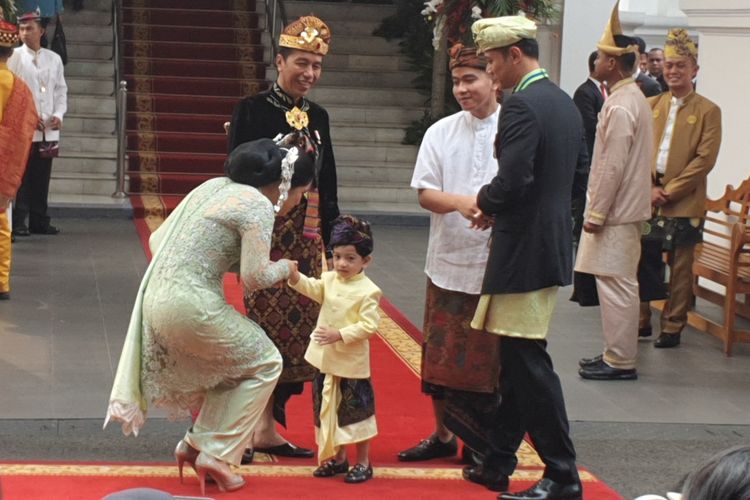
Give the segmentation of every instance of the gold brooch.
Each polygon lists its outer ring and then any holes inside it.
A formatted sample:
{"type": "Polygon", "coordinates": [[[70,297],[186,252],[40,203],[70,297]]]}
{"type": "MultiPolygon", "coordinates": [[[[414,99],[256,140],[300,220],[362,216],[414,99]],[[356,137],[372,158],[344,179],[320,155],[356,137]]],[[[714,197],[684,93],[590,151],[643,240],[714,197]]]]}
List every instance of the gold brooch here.
{"type": "Polygon", "coordinates": [[[697,116],[693,115],[689,115],[687,119],[688,124],[694,125],[693,124],[697,123],[698,119],[697,116]]]}
{"type": "Polygon", "coordinates": [[[307,127],[309,123],[308,116],[306,112],[301,110],[295,106],[292,110],[286,112],[285,114],[287,123],[293,128],[297,130],[301,130],[307,127]]]}

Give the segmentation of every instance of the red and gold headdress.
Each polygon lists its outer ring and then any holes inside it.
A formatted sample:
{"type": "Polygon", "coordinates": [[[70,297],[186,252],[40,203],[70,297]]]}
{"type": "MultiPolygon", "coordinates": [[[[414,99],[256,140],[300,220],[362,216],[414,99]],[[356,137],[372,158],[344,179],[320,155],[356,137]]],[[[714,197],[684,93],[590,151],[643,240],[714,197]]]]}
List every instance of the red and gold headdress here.
{"type": "Polygon", "coordinates": [[[8,2],[4,9],[2,4],[0,2],[0,46],[5,47],[15,47],[19,42],[18,28],[12,21],[15,14],[14,9],[16,9],[12,0],[8,2]]]}
{"type": "Polygon", "coordinates": [[[310,52],[321,55],[326,55],[329,49],[331,34],[330,28],[320,19],[311,15],[302,17],[285,27],[279,39],[279,46],[289,48],[310,52]]]}

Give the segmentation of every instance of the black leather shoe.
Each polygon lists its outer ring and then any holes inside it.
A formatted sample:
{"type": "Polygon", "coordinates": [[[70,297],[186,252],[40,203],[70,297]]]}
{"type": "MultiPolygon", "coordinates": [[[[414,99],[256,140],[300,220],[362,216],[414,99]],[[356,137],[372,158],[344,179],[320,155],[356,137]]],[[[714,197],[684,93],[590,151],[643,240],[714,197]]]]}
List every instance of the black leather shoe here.
{"type": "Polygon", "coordinates": [[[679,345],[681,340],[681,334],[679,333],[672,334],[666,333],[661,333],[657,339],[654,343],[654,347],[659,348],[670,348],[675,347],[679,345]]]}
{"type": "Polygon", "coordinates": [[[461,455],[461,463],[474,466],[481,465],[483,461],[483,456],[469,447],[464,444],[462,448],[461,455]]]}
{"type": "Polygon", "coordinates": [[[651,337],[653,332],[651,326],[647,326],[649,327],[639,328],[638,331],[638,337],[640,338],[651,337]]]}
{"type": "Polygon", "coordinates": [[[335,458],[321,464],[313,473],[313,476],[319,478],[332,477],[338,474],[347,473],[349,468],[349,464],[347,459],[340,463],[336,463],[335,458]]]}
{"type": "Polygon", "coordinates": [[[357,463],[348,471],[344,481],[351,484],[361,483],[370,480],[373,476],[373,471],[371,463],[367,466],[357,463]]]}
{"type": "Polygon", "coordinates": [[[17,227],[12,230],[12,235],[14,236],[25,237],[30,236],[30,232],[28,228],[25,226],[21,226],[17,227]]]}
{"type": "Polygon", "coordinates": [[[600,354],[591,358],[583,358],[579,360],[579,367],[583,368],[583,367],[595,365],[602,361],[604,355],[600,354]]]}
{"type": "Polygon", "coordinates": [[[0,292],[0,300],[10,300],[10,292],[0,292]]]}
{"type": "Polygon", "coordinates": [[[51,225],[47,225],[49,226],[38,228],[30,228],[30,232],[34,234],[49,235],[56,235],[61,231],[56,227],[51,225]]]}
{"type": "Polygon", "coordinates": [[[241,460],[241,465],[247,465],[252,464],[252,463],[254,459],[254,449],[252,448],[246,448],[244,452],[243,453],[241,460]]]}
{"type": "Polygon", "coordinates": [[[265,453],[273,455],[295,458],[313,458],[314,454],[313,450],[298,447],[288,442],[283,444],[267,448],[256,448],[255,451],[261,453],[265,453]]]}
{"type": "Polygon", "coordinates": [[[418,445],[398,453],[398,460],[403,462],[430,460],[430,459],[455,456],[457,453],[457,440],[455,436],[449,441],[445,443],[440,440],[436,434],[429,438],[422,440],[418,445]]]}
{"type": "Polygon", "coordinates": [[[579,482],[568,484],[563,484],[555,482],[548,478],[544,478],[529,489],[515,493],[506,492],[502,493],[498,496],[498,500],[583,500],[582,486],[579,482]]]}
{"type": "Polygon", "coordinates": [[[464,467],[462,474],[464,479],[484,486],[492,491],[506,491],[509,485],[509,478],[501,473],[486,471],[481,465],[464,467]]]}
{"type": "Polygon", "coordinates": [[[633,380],[637,379],[637,373],[635,369],[623,369],[615,368],[610,366],[602,360],[600,360],[595,364],[587,365],[580,368],[579,370],[579,374],[583,379],[598,380],[633,380]]]}

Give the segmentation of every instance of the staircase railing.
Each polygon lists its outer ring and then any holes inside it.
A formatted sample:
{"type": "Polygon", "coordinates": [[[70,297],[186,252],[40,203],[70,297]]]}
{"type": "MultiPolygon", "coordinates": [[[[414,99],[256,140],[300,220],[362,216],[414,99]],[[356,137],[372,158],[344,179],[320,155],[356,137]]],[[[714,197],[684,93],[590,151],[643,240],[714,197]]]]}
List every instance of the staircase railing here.
{"type": "Polygon", "coordinates": [[[123,198],[127,196],[125,189],[125,174],[127,161],[126,152],[127,83],[123,78],[123,64],[121,40],[122,18],[122,0],[113,0],[112,7],[113,53],[113,60],[115,68],[113,93],[116,101],[116,121],[115,132],[117,140],[116,181],[116,187],[112,197],[123,198]]]}
{"type": "Polygon", "coordinates": [[[266,16],[265,15],[266,24],[266,28],[269,33],[271,39],[272,59],[272,63],[279,49],[278,44],[278,35],[288,23],[288,20],[283,0],[264,0],[266,16]]]}

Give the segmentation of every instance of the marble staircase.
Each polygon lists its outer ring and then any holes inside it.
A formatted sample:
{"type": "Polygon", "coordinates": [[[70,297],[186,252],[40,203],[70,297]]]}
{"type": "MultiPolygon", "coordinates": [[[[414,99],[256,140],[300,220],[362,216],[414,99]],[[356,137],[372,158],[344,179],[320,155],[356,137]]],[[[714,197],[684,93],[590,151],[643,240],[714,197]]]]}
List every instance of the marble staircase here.
{"type": "MultiPolygon", "coordinates": [[[[337,165],[339,201],[341,210],[347,212],[390,216],[427,214],[418,204],[416,194],[409,186],[418,147],[401,144],[406,126],[423,115],[427,97],[413,89],[411,82],[415,75],[408,68],[396,41],[389,41],[371,34],[383,18],[395,12],[394,5],[386,5],[309,1],[285,1],[289,21],[311,12],[328,22],[333,35],[330,52],[325,59],[321,78],[309,97],[326,108],[330,114],[332,138],[337,165]]],[[[275,81],[276,75],[273,64],[269,64],[267,78],[275,81]]]]}
{"type": "MultiPolygon", "coordinates": [[[[68,63],[65,67],[65,76],[68,87],[68,109],[64,118],[60,144],[60,157],[54,160],[50,190],[51,203],[74,203],[83,204],[94,199],[94,204],[105,203],[115,189],[117,139],[115,133],[115,110],[113,46],[113,36],[111,22],[111,0],[86,0],[85,9],[78,12],[68,9],[61,15],[67,40],[68,63]]],[[[48,32],[51,37],[55,27],[50,26],[48,32]]]]}

